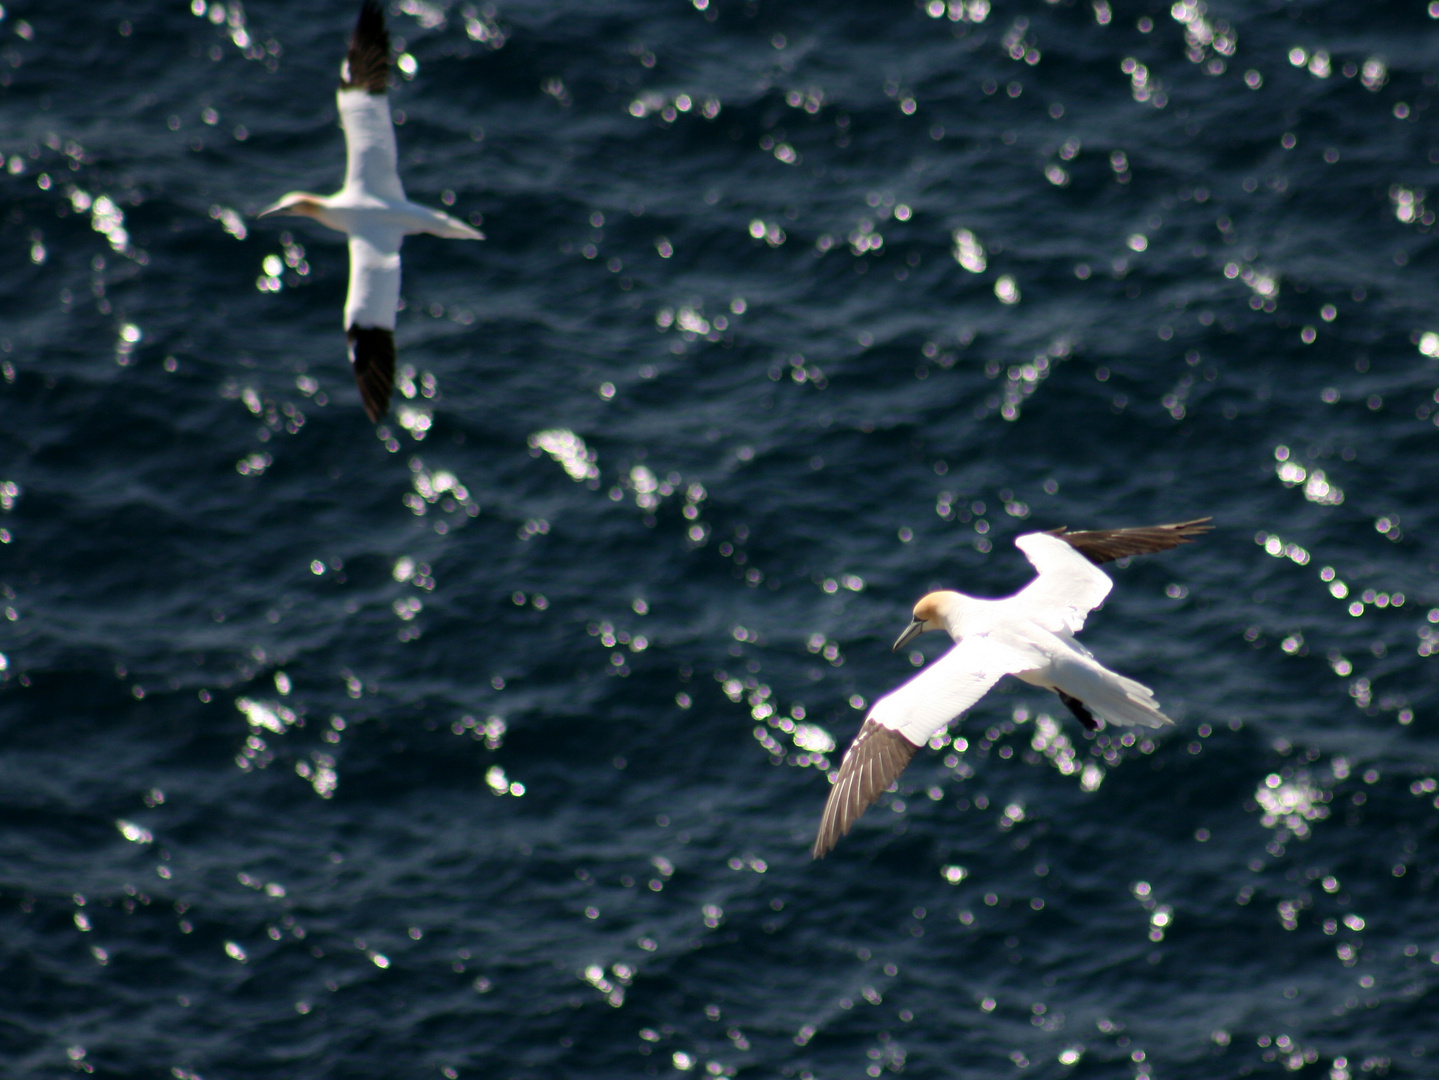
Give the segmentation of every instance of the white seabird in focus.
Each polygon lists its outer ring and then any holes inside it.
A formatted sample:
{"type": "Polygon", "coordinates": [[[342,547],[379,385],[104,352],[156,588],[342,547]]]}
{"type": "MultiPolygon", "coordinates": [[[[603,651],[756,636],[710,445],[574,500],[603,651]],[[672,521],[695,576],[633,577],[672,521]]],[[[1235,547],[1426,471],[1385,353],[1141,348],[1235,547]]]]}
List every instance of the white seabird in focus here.
{"type": "Polygon", "coordinates": [[[350,270],[344,321],[351,363],[364,406],[373,423],[386,412],[393,387],[396,352],[393,340],[400,286],[400,246],[406,234],[426,233],[449,238],[481,240],[484,234],[455,218],[407,200],[397,172],[397,145],[387,97],[389,40],[381,7],[372,0],[365,0],[342,65],[337,100],[347,151],[345,183],[332,197],[293,191],[260,212],[259,217],[285,213],[310,217],[349,236],[350,270]]]}
{"type": "Polygon", "coordinates": [[[1100,718],[1108,724],[1157,728],[1171,724],[1147,687],[1103,667],[1074,637],[1083,627],[1087,614],[1101,604],[1114,583],[1095,565],[1123,557],[1170,549],[1210,530],[1209,518],[1152,527],[1074,532],[1058,529],[1021,535],[1014,541],[1038,573],[1034,580],[1014,596],[997,600],[973,598],[951,590],[928,593],[913,607],[913,620],[892,647],[897,650],[927,630],[946,630],[955,643],[951,650],[908,682],[875,702],[833,780],[812,853],[817,860],[829,852],[871,803],[892,784],[929,738],[977,702],[1005,674],[1053,691],[1088,730],[1097,729],[1100,718]]]}

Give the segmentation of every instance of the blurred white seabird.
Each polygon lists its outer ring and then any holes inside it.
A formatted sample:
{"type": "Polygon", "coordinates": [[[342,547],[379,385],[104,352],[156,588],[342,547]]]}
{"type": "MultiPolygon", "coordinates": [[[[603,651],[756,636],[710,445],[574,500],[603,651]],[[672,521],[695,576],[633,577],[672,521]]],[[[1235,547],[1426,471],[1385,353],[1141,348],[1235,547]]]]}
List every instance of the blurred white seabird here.
{"type": "Polygon", "coordinates": [[[366,0],[360,13],[342,67],[337,103],[346,140],[347,160],[344,187],[332,197],[293,191],[260,212],[259,216],[286,213],[310,217],[349,236],[350,272],[344,319],[351,363],[367,414],[374,423],[387,410],[393,386],[395,361],[394,331],[400,284],[400,247],[405,235],[418,233],[472,240],[484,239],[484,234],[451,216],[411,202],[405,197],[398,174],[396,141],[387,96],[389,41],[380,4],[366,0]]]}
{"type": "Polygon", "coordinates": [[[1151,527],[1073,532],[1060,529],[1021,535],[1014,541],[1038,572],[1036,578],[1014,596],[996,600],[973,598],[951,590],[929,593],[914,606],[913,620],[895,643],[895,651],[926,630],[947,630],[955,647],[908,682],[877,701],[845,755],[829,794],[812,854],[819,859],[829,852],[870,804],[895,781],[917,751],[935,733],[975,703],[1003,676],[1012,674],[1033,685],[1052,689],[1087,729],[1097,729],[1099,719],[1120,726],[1162,727],[1171,724],[1147,687],[1103,667],[1073,636],[1083,628],[1086,615],[1106,598],[1113,581],[1094,565],[1131,555],[1167,550],[1210,530],[1207,517],[1195,520],[1151,527]]]}

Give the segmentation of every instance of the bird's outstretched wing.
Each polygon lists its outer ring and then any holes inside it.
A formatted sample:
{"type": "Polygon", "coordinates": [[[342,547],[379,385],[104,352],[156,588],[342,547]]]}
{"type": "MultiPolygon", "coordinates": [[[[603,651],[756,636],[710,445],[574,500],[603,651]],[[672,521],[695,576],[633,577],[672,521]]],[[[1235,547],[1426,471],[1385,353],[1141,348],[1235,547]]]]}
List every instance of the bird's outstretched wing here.
{"type": "Polygon", "coordinates": [[[1133,555],[1160,552],[1191,541],[1212,529],[1210,516],[1188,521],[1155,526],[1070,532],[1064,527],[1047,531],[1047,535],[1058,537],[1082,553],[1092,562],[1098,564],[1133,555]]]}
{"type": "Polygon", "coordinates": [[[367,0],[360,13],[341,72],[337,103],[346,139],[347,153],[345,189],[365,193],[386,199],[403,200],[404,196],[397,169],[397,149],[387,96],[389,61],[389,40],[381,7],[372,0],[367,0]]]}
{"type": "Polygon", "coordinates": [[[382,8],[375,0],[366,0],[357,19],[341,74],[341,89],[360,89],[370,94],[383,95],[387,92],[389,64],[389,41],[382,8]]]}
{"type": "Polygon", "coordinates": [[[812,852],[815,859],[825,856],[863,813],[897,778],[918,750],[935,733],[980,699],[1003,675],[1029,670],[1043,661],[1027,649],[1006,646],[981,635],[964,640],[909,681],[876,702],[844,756],[836,779],[832,784],[812,852]]]}
{"type": "Polygon", "coordinates": [[[1188,542],[1210,530],[1207,517],[1190,521],[1149,527],[1069,532],[1064,528],[1019,536],[1015,542],[1038,572],[1038,577],[1014,598],[1022,603],[1022,612],[1052,632],[1079,633],[1089,612],[1103,602],[1113,583],[1096,565],[1133,555],[1163,551],[1188,542]]]}
{"type": "Polygon", "coordinates": [[[1010,600],[1001,602],[1014,605],[1012,614],[1029,619],[1053,633],[1072,635],[1082,630],[1087,615],[1103,601],[1112,587],[1109,577],[1062,539],[1047,533],[1031,533],[1016,537],[1015,543],[1037,571],[1037,577],[1010,600]]]}
{"type": "Polygon", "coordinates": [[[353,326],[394,329],[400,289],[400,259],[399,250],[403,237],[394,229],[371,229],[364,232],[354,231],[349,237],[350,272],[344,312],[346,330],[353,326]]]}
{"type": "Polygon", "coordinates": [[[373,423],[387,410],[393,384],[396,353],[393,336],[400,285],[399,235],[379,235],[378,230],[375,236],[357,233],[349,237],[350,271],[345,311],[345,328],[353,370],[367,413],[373,423]]]}
{"type": "Polygon", "coordinates": [[[381,328],[364,328],[353,326],[347,330],[347,340],[353,371],[364,407],[372,423],[377,423],[387,410],[393,387],[396,352],[393,331],[381,328]]]}

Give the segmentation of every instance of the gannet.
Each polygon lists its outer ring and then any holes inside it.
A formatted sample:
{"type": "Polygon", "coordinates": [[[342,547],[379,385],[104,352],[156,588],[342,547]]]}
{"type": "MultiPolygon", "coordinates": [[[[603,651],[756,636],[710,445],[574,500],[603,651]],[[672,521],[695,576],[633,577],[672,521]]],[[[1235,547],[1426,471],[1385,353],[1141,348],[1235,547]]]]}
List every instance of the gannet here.
{"type": "Polygon", "coordinates": [[[892,647],[895,652],[927,630],[947,630],[955,644],[948,652],[902,686],[876,701],[846,753],[831,788],[811,855],[818,860],[830,851],[870,804],[893,783],[929,738],[975,703],[1004,675],[1015,675],[1030,684],[1052,690],[1087,729],[1096,730],[1101,719],[1110,724],[1156,728],[1173,724],[1161,711],[1149,688],[1103,667],[1073,636],[1083,628],[1086,615],[1101,604],[1114,583],[1095,565],[1123,557],[1170,549],[1210,530],[1208,518],[1151,527],[1072,532],[1063,528],[1020,535],[1015,541],[1038,575],[1016,595],[1001,599],[979,599],[952,591],[932,592],[921,598],[913,609],[913,619],[892,647]]]}
{"type": "Polygon", "coordinates": [[[346,173],[343,188],[331,197],[293,191],[259,212],[259,217],[285,213],[310,217],[349,236],[350,274],[343,319],[350,359],[366,412],[373,423],[387,410],[393,384],[396,353],[393,334],[400,288],[400,247],[405,235],[419,233],[469,240],[485,239],[481,232],[446,214],[408,201],[398,176],[396,140],[387,97],[389,41],[380,4],[367,0],[361,10],[342,66],[337,102],[346,141],[346,173]]]}

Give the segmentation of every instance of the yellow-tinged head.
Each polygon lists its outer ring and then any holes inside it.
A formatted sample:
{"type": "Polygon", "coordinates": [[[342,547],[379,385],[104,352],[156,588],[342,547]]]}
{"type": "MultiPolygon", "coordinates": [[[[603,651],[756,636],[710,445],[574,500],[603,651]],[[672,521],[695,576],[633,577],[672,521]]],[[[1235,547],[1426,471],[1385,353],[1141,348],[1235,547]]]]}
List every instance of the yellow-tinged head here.
{"type": "Polygon", "coordinates": [[[897,651],[924,631],[947,629],[946,616],[958,594],[946,591],[937,591],[925,595],[914,605],[912,621],[894,644],[891,651],[897,651]]]}
{"type": "Polygon", "coordinates": [[[256,217],[264,217],[279,214],[291,214],[315,218],[319,217],[326,204],[322,197],[309,192],[289,192],[276,202],[260,211],[256,217]]]}

